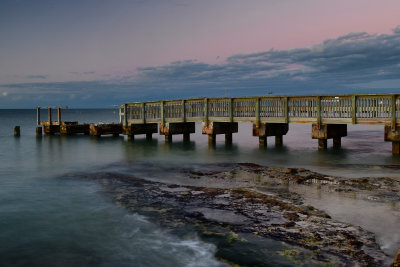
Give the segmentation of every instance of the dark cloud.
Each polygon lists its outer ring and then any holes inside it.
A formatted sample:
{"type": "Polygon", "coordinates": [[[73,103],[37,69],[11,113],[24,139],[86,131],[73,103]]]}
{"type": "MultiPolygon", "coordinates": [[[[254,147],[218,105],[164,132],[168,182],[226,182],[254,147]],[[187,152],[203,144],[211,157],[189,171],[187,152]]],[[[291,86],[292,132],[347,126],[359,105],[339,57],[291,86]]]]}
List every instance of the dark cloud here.
{"type": "MultiPolygon", "coordinates": [[[[16,91],[25,97],[29,95],[31,106],[42,104],[38,102],[32,103],[36,96],[45,96],[58,102],[53,104],[76,106],[103,106],[133,101],[166,99],[209,96],[229,96],[266,95],[271,92],[276,95],[301,94],[360,93],[400,92],[400,85],[395,87],[400,77],[400,25],[390,34],[351,33],[334,39],[327,40],[313,47],[287,50],[271,50],[258,53],[233,55],[220,64],[212,64],[191,60],[173,62],[167,65],[138,68],[136,74],[101,81],[83,82],[48,83],[38,83],[3,85],[4,90],[11,94],[16,91]],[[72,103],[68,102],[68,97],[74,95],[72,103]]],[[[94,74],[94,72],[84,72],[79,74],[94,74]]]]}

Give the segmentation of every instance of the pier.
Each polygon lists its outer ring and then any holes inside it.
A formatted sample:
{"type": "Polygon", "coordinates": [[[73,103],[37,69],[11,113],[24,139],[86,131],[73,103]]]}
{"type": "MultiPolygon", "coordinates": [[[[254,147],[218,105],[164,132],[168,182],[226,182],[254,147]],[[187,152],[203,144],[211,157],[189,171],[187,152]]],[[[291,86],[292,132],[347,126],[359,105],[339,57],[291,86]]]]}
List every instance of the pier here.
{"type": "Polygon", "coordinates": [[[283,96],[238,97],[199,98],[125,103],[119,106],[119,112],[120,122],[111,124],[93,123],[80,124],[75,121],[61,121],[61,107],[37,107],[37,137],[42,134],[42,125],[45,133],[51,135],[57,133],[67,135],[80,133],[99,137],[103,135],[127,135],[129,140],[133,140],[136,135],[146,135],[146,139],[151,139],[153,134],[158,133],[164,135],[166,142],[172,142],[173,135],[183,135],[184,142],[190,141],[190,134],[195,133],[195,122],[202,122],[202,134],[208,135],[209,144],[214,145],[216,141],[216,135],[225,135],[225,142],[230,145],[233,141],[232,135],[238,132],[238,123],[243,122],[252,123],[252,136],[258,137],[260,147],[267,147],[267,136],[274,136],[276,146],[283,146],[283,137],[289,132],[289,123],[307,123],[311,124],[312,133],[311,138],[318,140],[318,149],[328,149],[328,139],[333,139],[333,149],[341,149],[341,139],[347,136],[347,124],[358,124],[384,125],[383,140],[392,143],[392,154],[400,154],[400,94],[358,94],[356,95],[317,95],[283,96]],[[40,110],[44,108],[48,109],[48,119],[43,122],[40,118],[40,110]],[[52,109],[57,109],[57,120],[52,120],[52,109]]]}
{"type": "Polygon", "coordinates": [[[202,133],[208,136],[209,143],[214,144],[216,134],[224,134],[227,143],[232,143],[232,134],[238,132],[238,122],[249,122],[253,124],[253,136],[258,137],[260,146],[265,146],[267,141],[266,136],[275,136],[275,143],[279,146],[283,144],[283,137],[289,130],[289,123],[312,123],[312,138],[318,140],[318,149],[326,149],[328,144],[327,139],[333,139],[333,148],[337,149],[341,148],[341,138],[347,136],[347,124],[364,124],[385,125],[383,139],[392,143],[392,154],[400,154],[400,94],[358,94],[356,95],[317,95],[283,96],[238,97],[200,98],[126,103],[120,106],[120,120],[127,135],[133,136],[135,127],[139,129],[138,134],[144,134],[148,136],[155,132],[155,125],[159,125],[160,134],[164,135],[167,142],[172,142],[172,135],[182,134],[185,140],[190,140],[190,134],[194,132],[194,122],[202,122],[202,133]]]}

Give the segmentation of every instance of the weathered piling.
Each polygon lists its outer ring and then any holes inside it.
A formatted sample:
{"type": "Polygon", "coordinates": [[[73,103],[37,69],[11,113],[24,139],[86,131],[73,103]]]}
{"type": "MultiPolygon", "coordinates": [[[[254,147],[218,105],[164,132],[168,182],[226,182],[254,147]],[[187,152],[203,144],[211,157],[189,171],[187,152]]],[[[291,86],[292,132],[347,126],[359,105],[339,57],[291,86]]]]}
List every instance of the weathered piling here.
{"type": "Polygon", "coordinates": [[[160,126],[160,133],[161,135],[165,135],[165,141],[168,142],[172,142],[172,137],[173,135],[182,134],[183,136],[183,140],[187,142],[190,141],[190,135],[191,133],[195,133],[195,123],[193,122],[179,122],[175,123],[171,122],[166,122],[168,123],[161,123],[160,126]]]}
{"type": "Polygon", "coordinates": [[[102,135],[110,135],[117,136],[120,134],[122,134],[122,125],[118,123],[104,124],[97,124],[91,123],[89,127],[89,132],[91,136],[94,136],[99,137],[102,135]]]}
{"type": "Polygon", "coordinates": [[[141,135],[145,134],[146,135],[146,139],[151,140],[152,138],[152,134],[156,133],[158,132],[157,123],[143,123],[139,124],[132,124],[128,126],[123,126],[123,134],[128,136],[128,140],[134,140],[136,134],[137,135],[141,135]]]}
{"type": "Polygon", "coordinates": [[[15,137],[19,137],[20,135],[20,126],[15,126],[14,129],[14,135],[15,137]]]}
{"type": "Polygon", "coordinates": [[[88,135],[90,131],[90,124],[86,123],[87,124],[78,124],[78,122],[76,121],[71,121],[69,122],[65,121],[60,123],[60,133],[64,135],[81,134],[83,134],[88,135]]]}
{"type": "Polygon", "coordinates": [[[253,136],[258,136],[259,138],[259,145],[263,147],[267,147],[267,137],[270,136],[275,136],[275,145],[278,146],[282,146],[283,144],[283,135],[286,135],[289,129],[289,124],[287,123],[253,123],[253,136]]]}
{"type": "Polygon", "coordinates": [[[238,123],[236,122],[203,122],[202,125],[202,134],[207,134],[208,136],[209,144],[213,144],[216,143],[216,135],[223,134],[225,134],[225,140],[227,144],[232,143],[232,134],[238,132],[238,123]]]}
{"type": "Polygon", "coordinates": [[[41,126],[37,126],[36,129],[36,135],[37,137],[41,137],[42,135],[42,127],[41,126]]]}
{"type": "Polygon", "coordinates": [[[386,125],[384,129],[384,140],[387,141],[391,141],[392,143],[392,154],[399,155],[400,153],[400,130],[397,128],[392,128],[392,126],[390,125],[386,125]]]}
{"type": "Polygon", "coordinates": [[[320,125],[316,124],[312,124],[312,138],[314,139],[318,139],[318,148],[321,149],[326,149],[327,147],[327,139],[333,139],[333,148],[338,150],[341,146],[341,137],[343,137],[347,136],[347,125],[345,124],[326,124],[320,125]]]}

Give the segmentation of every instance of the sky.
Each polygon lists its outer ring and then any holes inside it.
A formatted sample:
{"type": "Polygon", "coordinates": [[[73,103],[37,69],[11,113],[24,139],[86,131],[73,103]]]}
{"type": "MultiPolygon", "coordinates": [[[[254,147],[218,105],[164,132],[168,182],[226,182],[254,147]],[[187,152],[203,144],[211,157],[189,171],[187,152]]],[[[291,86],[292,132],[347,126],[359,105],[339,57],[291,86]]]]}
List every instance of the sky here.
{"type": "Polygon", "coordinates": [[[100,107],[138,101],[198,97],[312,94],[363,93],[400,93],[400,0],[211,0],[35,0],[0,0],[0,108],[33,108],[37,106],[56,105],[75,107],[100,107]]]}

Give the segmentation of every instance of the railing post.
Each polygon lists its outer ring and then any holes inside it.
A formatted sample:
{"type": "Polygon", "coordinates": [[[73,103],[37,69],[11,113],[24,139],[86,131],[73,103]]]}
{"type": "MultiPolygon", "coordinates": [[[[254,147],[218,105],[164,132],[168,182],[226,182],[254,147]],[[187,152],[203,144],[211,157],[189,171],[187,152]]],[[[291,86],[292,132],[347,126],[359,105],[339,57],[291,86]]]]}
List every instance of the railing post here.
{"type": "Polygon", "coordinates": [[[207,127],[208,125],[208,98],[205,98],[204,101],[204,120],[207,127]]]}
{"type": "Polygon", "coordinates": [[[233,98],[230,98],[229,103],[229,118],[230,122],[233,122],[234,112],[233,102],[233,98]]]}
{"type": "Polygon", "coordinates": [[[145,118],[145,103],[142,103],[141,105],[141,109],[142,123],[145,124],[146,123],[145,118]]]}
{"type": "Polygon", "coordinates": [[[357,123],[356,118],[356,96],[354,95],[352,95],[352,124],[356,124],[357,123]]]}
{"type": "Polygon", "coordinates": [[[165,125],[165,121],[164,106],[164,101],[160,101],[160,105],[161,125],[165,126],[163,125],[165,125]]]}
{"type": "Polygon", "coordinates": [[[392,98],[391,114],[392,120],[391,119],[392,128],[391,126],[392,131],[395,131],[396,129],[396,95],[393,95],[392,98]]]}
{"type": "Polygon", "coordinates": [[[285,119],[285,123],[288,123],[289,121],[289,114],[288,101],[288,97],[284,97],[283,101],[283,105],[284,111],[283,109],[285,119]]]}
{"type": "Polygon", "coordinates": [[[37,107],[37,125],[40,125],[40,107],[37,107]]]}
{"type": "Polygon", "coordinates": [[[127,128],[128,124],[128,120],[127,111],[127,106],[129,105],[125,104],[124,105],[124,123],[127,128]]]}
{"type": "Polygon", "coordinates": [[[258,98],[260,97],[256,98],[256,111],[255,109],[256,115],[255,113],[256,117],[256,126],[259,127],[260,123],[260,98],[258,98]]]}
{"type": "Polygon", "coordinates": [[[317,125],[320,130],[321,128],[321,97],[319,96],[317,96],[317,125]]]}
{"type": "Polygon", "coordinates": [[[185,105],[186,101],[184,100],[182,100],[182,114],[183,122],[186,122],[186,109],[185,105]]]}

